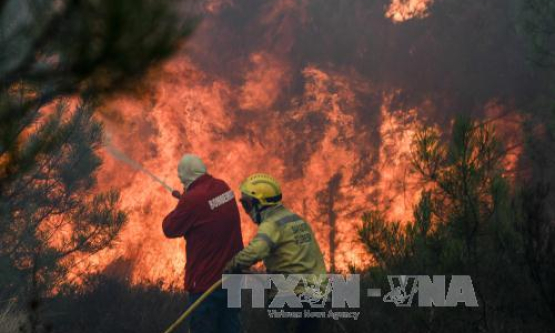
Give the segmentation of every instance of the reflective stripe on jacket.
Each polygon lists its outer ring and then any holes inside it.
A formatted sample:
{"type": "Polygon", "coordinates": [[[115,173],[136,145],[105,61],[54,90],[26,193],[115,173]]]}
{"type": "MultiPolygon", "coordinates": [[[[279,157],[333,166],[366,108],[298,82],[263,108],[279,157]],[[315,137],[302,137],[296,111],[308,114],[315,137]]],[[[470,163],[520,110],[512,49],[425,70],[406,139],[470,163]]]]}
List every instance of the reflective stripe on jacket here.
{"type": "Polygon", "coordinates": [[[249,245],[235,256],[233,264],[238,266],[249,267],[259,261],[263,261],[268,272],[273,273],[296,274],[325,274],[326,272],[323,256],[310,225],[300,217],[280,204],[267,209],[262,212],[262,220],[257,233],[249,245]]]}

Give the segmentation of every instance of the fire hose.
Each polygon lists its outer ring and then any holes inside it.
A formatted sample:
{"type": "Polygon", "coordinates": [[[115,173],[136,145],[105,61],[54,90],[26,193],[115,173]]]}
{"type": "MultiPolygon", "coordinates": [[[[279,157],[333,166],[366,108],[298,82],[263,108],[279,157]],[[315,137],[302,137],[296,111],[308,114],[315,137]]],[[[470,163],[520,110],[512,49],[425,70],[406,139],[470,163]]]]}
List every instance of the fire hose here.
{"type": "MultiPolygon", "coordinates": [[[[175,190],[154,174],[116,148],[111,143],[109,134],[105,138],[105,146],[108,152],[115,158],[126,163],[137,170],[141,171],[147,175],[153,180],[162,185],[166,190],[170,192],[173,197],[177,199],[181,199],[181,193],[177,190],[175,190]]],[[[211,294],[222,285],[223,279],[220,279],[215,283],[192,304],[188,308],[170,327],[163,332],[165,333],[170,333],[178,326],[211,294]]]]}
{"type": "Polygon", "coordinates": [[[223,279],[220,279],[215,283],[197,299],[194,303],[190,305],[184,313],[170,326],[163,333],[169,333],[173,331],[178,326],[189,316],[190,316],[193,311],[211,294],[222,285],[223,279]]]}
{"type": "Polygon", "coordinates": [[[132,159],[124,153],[111,144],[111,136],[107,131],[104,138],[104,146],[107,152],[116,159],[127,164],[134,169],[142,172],[151,178],[151,179],[160,184],[168,191],[177,199],[180,199],[181,195],[179,191],[175,190],[161,179],[153,173],[147,169],[140,163],[132,159]]]}

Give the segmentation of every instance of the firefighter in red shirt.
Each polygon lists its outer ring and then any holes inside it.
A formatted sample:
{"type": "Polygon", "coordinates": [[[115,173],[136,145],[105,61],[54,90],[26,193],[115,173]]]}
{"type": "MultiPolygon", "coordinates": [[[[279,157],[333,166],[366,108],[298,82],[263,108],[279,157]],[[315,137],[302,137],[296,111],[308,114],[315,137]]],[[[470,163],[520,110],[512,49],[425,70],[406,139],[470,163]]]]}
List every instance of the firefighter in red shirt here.
{"type": "MultiPolygon", "coordinates": [[[[184,192],[181,196],[176,208],[165,217],[162,225],[165,236],[169,238],[185,237],[186,243],[185,289],[189,292],[189,303],[191,304],[196,300],[213,284],[220,279],[226,263],[243,248],[239,213],[233,192],[225,182],[209,175],[204,164],[199,157],[191,154],[185,154],[178,165],[178,175],[184,187],[184,192]]],[[[190,329],[192,333],[216,332],[227,332],[234,333],[240,331],[239,314],[239,309],[228,309],[227,304],[227,294],[225,290],[219,289],[210,295],[193,313],[190,320],[190,329]]]]}

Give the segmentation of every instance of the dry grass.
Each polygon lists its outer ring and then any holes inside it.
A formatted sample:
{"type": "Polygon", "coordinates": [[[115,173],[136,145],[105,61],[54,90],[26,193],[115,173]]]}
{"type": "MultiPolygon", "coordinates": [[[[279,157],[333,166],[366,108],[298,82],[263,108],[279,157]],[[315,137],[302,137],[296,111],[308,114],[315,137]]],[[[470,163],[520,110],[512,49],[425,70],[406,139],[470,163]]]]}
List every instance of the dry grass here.
{"type": "Polygon", "coordinates": [[[19,333],[24,331],[25,327],[25,317],[23,313],[15,309],[14,304],[10,302],[9,304],[2,309],[0,309],[0,332],[5,333],[19,333]]]}

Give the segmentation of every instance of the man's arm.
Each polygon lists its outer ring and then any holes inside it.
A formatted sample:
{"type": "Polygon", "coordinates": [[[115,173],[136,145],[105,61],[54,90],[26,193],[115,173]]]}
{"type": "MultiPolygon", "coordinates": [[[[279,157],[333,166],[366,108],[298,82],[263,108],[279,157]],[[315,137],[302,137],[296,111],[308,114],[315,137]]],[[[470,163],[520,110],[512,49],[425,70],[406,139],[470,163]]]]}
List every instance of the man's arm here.
{"type": "Polygon", "coordinates": [[[248,246],[238,253],[235,256],[228,265],[228,270],[239,270],[245,268],[247,268],[264,259],[275,249],[279,240],[279,232],[274,223],[270,222],[261,224],[257,233],[248,245],[248,246]]]}
{"type": "Polygon", "coordinates": [[[192,225],[192,222],[195,215],[194,202],[190,197],[186,199],[187,195],[182,195],[180,200],[178,203],[176,208],[164,218],[162,225],[163,231],[166,237],[171,238],[183,237],[185,235],[192,225]]]}

